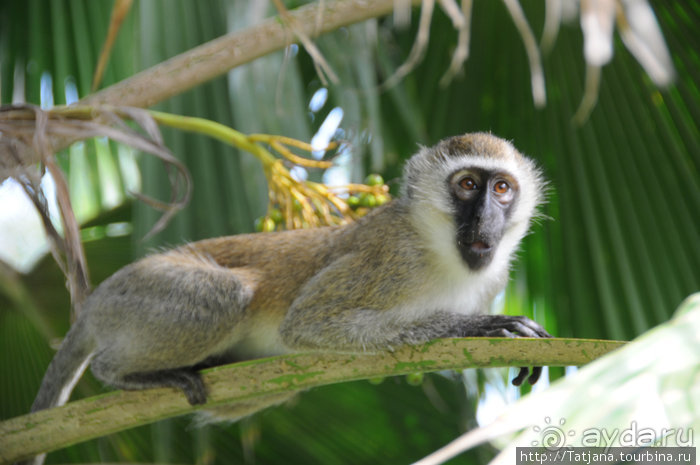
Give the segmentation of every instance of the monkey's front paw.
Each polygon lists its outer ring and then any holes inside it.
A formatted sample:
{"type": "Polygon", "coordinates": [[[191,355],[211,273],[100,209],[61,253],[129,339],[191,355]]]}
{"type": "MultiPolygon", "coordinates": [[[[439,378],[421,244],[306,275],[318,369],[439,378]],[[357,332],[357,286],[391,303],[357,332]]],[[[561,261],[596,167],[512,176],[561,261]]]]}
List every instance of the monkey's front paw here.
{"type": "Polygon", "coordinates": [[[479,323],[478,328],[480,332],[479,336],[486,337],[521,337],[548,338],[552,337],[542,326],[530,319],[524,316],[491,315],[482,317],[486,320],[479,323]]]}
{"type": "Polygon", "coordinates": [[[538,366],[532,368],[532,373],[530,374],[528,367],[521,367],[519,372],[517,376],[510,381],[515,386],[520,386],[526,377],[530,385],[534,385],[539,379],[542,371],[542,367],[538,366]]]}
{"type": "MultiPolygon", "coordinates": [[[[496,315],[478,316],[473,323],[465,332],[464,336],[497,337],[509,337],[513,338],[518,337],[550,338],[552,337],[541,325],[526,317],[520,316],[496,315]]],[[[533,385],[539,380],[542,371],[542,367],[533,367],[531,374],[527,367],[521,367],[517,376],[511,381],[513,385],[520,386],[527,377],[529,385],[533,385]]]]}

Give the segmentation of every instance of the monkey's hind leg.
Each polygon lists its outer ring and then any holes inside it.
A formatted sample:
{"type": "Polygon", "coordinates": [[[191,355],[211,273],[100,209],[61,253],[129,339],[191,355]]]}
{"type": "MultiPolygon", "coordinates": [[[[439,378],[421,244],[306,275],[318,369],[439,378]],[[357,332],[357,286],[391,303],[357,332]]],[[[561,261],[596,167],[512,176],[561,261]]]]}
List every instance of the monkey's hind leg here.
{"type": "Polygon", "coordinates": [[[224,353],[240,336],[240,325],[246,315],[246,308],[253,294],[252,284],[244,279],[238,271],[220,267],[210,260],[174,251],[167,254],[149,257],[125,268],[104,282],[90,297],[86,311],[97,345],[91,367],[96,377],[108,385],[124,389],[142,389],[158,387],[174,387],[183,391],[191,404],[201,404],[206,402],[206,390],[196,367],[206,360],[224,353]]]}
{"type": "Polygon", "coordinates": [[[162,369],[141,368],[140,371],[125,371],[123,367],[101,354],[97,354],[91,365],[93,373],[97,378],[109,385],[118,389],[131,390],[136,390],[163,387],[172,387],[182,391],[191,405],[197,405],[206,403],[207,393],[205,385],[198,370],[192,366],[162,369]]]}

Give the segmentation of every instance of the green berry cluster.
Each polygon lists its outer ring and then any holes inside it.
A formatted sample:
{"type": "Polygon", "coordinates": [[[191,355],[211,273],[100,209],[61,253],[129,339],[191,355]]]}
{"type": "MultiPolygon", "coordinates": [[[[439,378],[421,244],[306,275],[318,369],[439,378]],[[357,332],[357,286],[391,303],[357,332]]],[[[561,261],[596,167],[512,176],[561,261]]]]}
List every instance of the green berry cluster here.
{"type": "MultiPolygon", "coordinates": [[[[363,184],[353,184],[348,187],[350,194],[344,201],[338,197],[335,203],[336,213],[345,218],[352,219],[364,216],[373,208],[383,205],[391,200],[388,189],[382,176],[378,174],[370,174],[365,179],[363,184]],[[343,205],[337,206],[340,201],[343,205]]],[[[272,203],[266,215],[255,219],[255,231],[260,232],[267,232],[278,231],[289,227],[289,223],[287,216],[303,216],[304,204],[295,198],[291,204],[291,209],[288,202],[285,209],[276,203],[272,203]]],[[[302,200],[308,207],[317,212],[322,210],[323,206],[318,204],[321,200],[314,198],[302,200]]],[[[302,219],[302,221],[296,222],[295,227],[308,227],[310,222],[302,219]]]]}

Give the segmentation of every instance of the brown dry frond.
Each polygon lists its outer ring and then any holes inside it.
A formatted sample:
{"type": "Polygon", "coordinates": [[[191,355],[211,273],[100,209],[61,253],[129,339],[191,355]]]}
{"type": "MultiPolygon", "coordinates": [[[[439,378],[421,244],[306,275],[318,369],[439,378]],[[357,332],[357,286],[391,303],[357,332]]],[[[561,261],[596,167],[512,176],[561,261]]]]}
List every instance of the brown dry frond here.
{"type": "Polygon", "coordinates": [[[73,318],[77,315],[90,287],[87,266],[80,238],[80,230],[71,205],[68,187],[64,176],[56,161],[54,147],[68,140],[75,141],[97,137],[107,137],[151,154],[163,160],[169,172],[172,188],[172,195],[169,202],[163,202],[138,194],[134,194],[150,205],[165,212],[149,234],[162,229],[175,212],[183,207],[188,201],[191,190],[189,172],[169,151],[163,144],[158,127],[147,111],[133,108],[98,107],[58,107],[52,110],[44,110],[32,105],[13,105],[0,108],[0,182],[11,176],[20,183],[37,209],[49,239],[51,253],[66,277],[73,307],[73,318]],[[44,170],[48,170],[54,180],[63,233],[62,236],[50,219],[46,198],[41,186],[41,176],[44,170]],[[123,117],[133,120],[143,133],[127,125],[123,117]]]}

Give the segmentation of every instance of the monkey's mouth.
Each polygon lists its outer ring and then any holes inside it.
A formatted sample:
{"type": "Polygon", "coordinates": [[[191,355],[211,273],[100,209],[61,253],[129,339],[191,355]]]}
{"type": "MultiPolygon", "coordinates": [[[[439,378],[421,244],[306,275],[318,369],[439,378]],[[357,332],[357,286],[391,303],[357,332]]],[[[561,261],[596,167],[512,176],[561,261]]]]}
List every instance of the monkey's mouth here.
{"type": "Polygon", "coordinates": [[[457,242],[458,248],[463,259],[472,270],[478,270],[483,268],[491,262],[494,252],[494,246],[482,240],[474,240],[470,238],[472,240],[458,240],[457,242]]]}
{"type": "Polygon", "coordinates": [[[475,254],[482,255],[490,252],[492,248],[490,245],[482,241],[476,241],[469,244],[468,245],[470,251],[475,254]]]}

